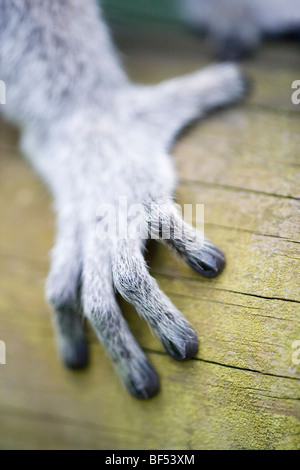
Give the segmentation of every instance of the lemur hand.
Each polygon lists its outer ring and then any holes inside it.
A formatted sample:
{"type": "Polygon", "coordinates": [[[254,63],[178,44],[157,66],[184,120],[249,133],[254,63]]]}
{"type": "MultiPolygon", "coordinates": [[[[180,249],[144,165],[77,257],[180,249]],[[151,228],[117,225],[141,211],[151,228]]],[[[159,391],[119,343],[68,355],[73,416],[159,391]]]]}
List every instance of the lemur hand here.
{"type": "MultiPolygon", "coordinates": [[[[168,151],[176,135],[188,122],[205,114],[210,109],[231,103],[241,98],[245,92],[245,82],[236,65],[227,64],[210,67],[200,72],[168,81],[152,87],[134,87],[116,96],[108,109],[100,113],[96,106],[73,113],[69,120],[65,118],[55,124],[39,150],[45,162],[51,155],[52,165],[47,177],[54,196],[58,220],[58,234],[52,257],[52,264],[47,283],[47,296],[53,307],[59,348],[64,363],[71,368],[79,368],[87,365],[88,351],[81,316],[88,319],[111,358],[117,372],[132,394],[139,398],[150,398],[158,389],[158,377],[131,333],[122,315],[115,296],[116,291],[125,299],[134,305],[139,315],[144,318],[163,344],[168,354],[178,361],[189,359],[197,353],[198,337],[189,323],[159,288],[157,282],[150,276],[143,255],[145,240],[153,231],[193,268],[206,277],[216,276],[222,269],[225,261],[223,253],[184,222],[175,209],[172,199],[175,182],[174,171],[168,151]],[[125,198],[129,207],[134,204],[141,204],[140,222],[142,237],[138,239],[119,236],[105,239],[96,232],[104,218],[103,205],[117,209],[120,198],[125,198]],[[168,239],[162,239],[162,227],[170,230],[168,239]],[[184,230],[175,230],[183,226],[184,230]]],[[[33,147],[28,136],[27,147],[33,147]]]]}

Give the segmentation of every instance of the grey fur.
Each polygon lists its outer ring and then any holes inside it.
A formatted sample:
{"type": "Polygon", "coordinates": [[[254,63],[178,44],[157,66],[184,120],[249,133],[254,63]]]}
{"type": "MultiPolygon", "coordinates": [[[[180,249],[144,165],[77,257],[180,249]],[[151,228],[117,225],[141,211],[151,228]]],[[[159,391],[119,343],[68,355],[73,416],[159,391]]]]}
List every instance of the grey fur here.
{"type": "Polygon", "coordinates": [[[217,57],[228,60],[234,60],[242,57],[256,48],[264,36],[280,35],[285,33],[294,32],[300,32],[300,9],[299,0],[177,0],[178,7],[183,18],[196,30],[201,30],[205,32],[207,36],[207,41],[212,51],[217,57]]]}
{"type": "MultiPolygon", "coordinates": [[[[158,380],[156,374],[126,325],[115,298],[115,289],[136,307],[173,357],[180,360],[190,358],[196,353],[198,341],[190,325],[160,290],[155,280],[150,276],[143,257],[144,240],[101,240],[96,236],[97,208],[102,202],[117,205],[119,196],[126,196],[129,203],[142,203],[145,208],[145,227],[150,223],[147,209],[153,201],[167,223],[176,219],[172,199],[176,178],[168,151],[177,134],[187,123],[214,108],[234,102],[245,94],[245,82],[237,67],[231,64],[217,65],[196,73],[151,87],[131,84],[121,67],[100,13],[93,0],[0,0],[0,77],[7,84],[7,104],[1,108],[7,118],[18,125],[22,132],[21,146],[25,154],[52,192],[57,218],[57,238],[52,254],[52,262],[46,288],[46,295],[53,308],[59,348],[66,365],[73,368],[85,366],[88,358],[82,317],[89,320],[101,342],[108,352],[119,375],[132,394],[140,398],[148,398],[158,390],[158,380]]],[[[191,226],[180,238],[168,240],[171,247],[196,269],[214,275],[222,269],[224,262],[223,254],[207,240],[202,246],[191,226]]]]}

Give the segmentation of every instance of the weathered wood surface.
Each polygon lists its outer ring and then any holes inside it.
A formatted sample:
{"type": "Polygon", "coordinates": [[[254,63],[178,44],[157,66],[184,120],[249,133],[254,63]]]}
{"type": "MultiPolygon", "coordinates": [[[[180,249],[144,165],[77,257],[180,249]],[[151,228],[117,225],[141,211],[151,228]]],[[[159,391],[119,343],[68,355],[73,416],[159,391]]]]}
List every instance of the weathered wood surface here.
{"type": "MultiPolygon", "coordinates": [[[[245,66],[255,80],[254,94],[246,103],[214,115],[185,133],[173,151],[179,175],[178,200],[182,203],[205,203],[206,234],[226,252],[228,262],[224,273],[217,279],[205,280],[170,254],[164,247],[153,245],[149,257],[151,271],[163,289],[193,324],[200,338],[200,348],[197,357],[187,363],[177,363],[167,357],[161,345],[131,308],[121,303],[131,328],[161,376],[161,393],[149,402],[140,402],[128,395],[113,372],[109,359],[90,332],[92,356],[90,366],[85,372],[73,373],[62,368],[57,357],[49,314],[44,299],[43,286],[49,263],[48,253],[53,241],[54,223],[49,195],[17,151],[17,133],[5,123],[0,123],[0,211],[1,215],[0,276],[0,337],[7,345],[7,365],[0,365],[0,448],[49,449],[294,449],[300,448],[300,366],[292,363],[293,342],[300,339],[300,298],[299,294],[300,240],[299,206],[300,130],[299,109],[291,104],[291,81],[300,78],[300,57],[297,48],[287,45],[267,47],[245,66]]],[[[125,63],[132,77],[148,83],[192,70],[208,61],[194,38],[162,38],[150,43],[146,36],[133,44],[132,39],[121,36],[120,47],[126,52],[125,63]]]]}

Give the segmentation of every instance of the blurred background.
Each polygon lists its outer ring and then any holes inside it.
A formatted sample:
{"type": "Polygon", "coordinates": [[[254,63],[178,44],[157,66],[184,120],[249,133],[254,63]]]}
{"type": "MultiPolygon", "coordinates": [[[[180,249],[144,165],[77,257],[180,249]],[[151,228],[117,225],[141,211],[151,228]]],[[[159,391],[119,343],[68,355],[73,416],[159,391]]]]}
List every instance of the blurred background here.
{"type": "Polygon", "coordinates": [[[179,12],[177,0],[130,0],[126,1],[120,0],[104,0],[101,3],[110,22],[119,26],[141,28],[147,27],[164,28],[182,28],[182,19],[179,12]]]}
{"type": "Polygon", "coordinates": [[[116,28],[124,28],[138,30],[150,30],[154,33],[162,30],[167,31],[189,31],[202,36],[202,40],[205,41],[207,52],[216,58],[224,60],[234,60],[244,58],[257,49],[264,39],[275,39],[279,37],[286,40],[297,41],[300,48],[300,5],[298,0],[266,0],[262,2],[258,0],[144,0],[130,0],[125,2],[121,0],[106,0],[102,2],[108,21],[116,28]]]}

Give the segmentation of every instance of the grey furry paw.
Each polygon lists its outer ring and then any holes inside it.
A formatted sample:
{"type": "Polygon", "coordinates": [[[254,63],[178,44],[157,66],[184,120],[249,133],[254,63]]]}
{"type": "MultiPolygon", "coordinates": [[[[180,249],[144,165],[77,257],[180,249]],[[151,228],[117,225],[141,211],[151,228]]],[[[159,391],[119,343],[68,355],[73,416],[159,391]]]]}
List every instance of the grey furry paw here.
{"type": "Polygon", "coordinates": [[[159,378],[144,353],[133,337],[121,313],[115,297],[115,291],[134,306],[140,316],[144,318],[153,332],[157,335],[168,354],[177,361],[183,361],[194,357],[198,349],[198,340],[197,335],[190,324],[160,289],[156,281],[149,273],[143,254],[147,234],[164,243],[183,258],[196,271],[206,277],[214,277],[222,271],[225,261],[223,253],[183,220],[170,200],[166,203],[156,202],[152,204],[144,203],[140,218],[142,239],[100,239],[96,230],[88,230],[82,249],[82,240],[75,237],[71,240],[69,232],[65,239],[61,235],[54,249],[52,267],[47,283],[47,296],[53,307],[59,350],[65,365],[72,369],[79,369],[86,366],[88,361],[88,348],[85,337],[81,310],[92,325],[99,339],[109,354],[119,376],[132,395],[140,399],[146,399],[156,394],[159,388],[159,378]],[[165,228],[170,235],[163,238],[165,228]]]}
{"type": "MultiPolygon", "coordinates": [[[[118,123],[115,114],[104,116],[80,114],[69,121],[58,124],[56,138],[46,144],[44,151],[52,155],[58,154],[60,159],[71,162],[71,171],[76,177],[70,181],[68,166],[60,176],[65,184],[57,186],[61,192],[57,195],[58,235],[52,254],[52,264],[47,283],[47,297],[53,308],[59,350],[64,363],[71,369],[83,368],[88,362],[88,350],[84,334],[83,317],[89,321],[110,357],[117,373],[131,394],[140,399],[150,398],[158,391],[159,381],[156,373],[130,331],[123,317],[115,297],[116,292],[132,304],[160,340],[166,351],[174,360],[183,361],[194,357],[198,349],[197,335],[190,324],[162,291],[148,270],[144,257],[145,241],[153,236],[165,244],[201,275],[210,278],[216,276],[223,270],[225,258],[222,252],[182,219],[172,201],[175,184],[175,174],[167,149],[171,145],[177,134],[187,123],[215,108],[235,102],[244,96],[247,88],[244,77],[234,64],[223,64],[151,87],[133,90],[132,95],[119,97],[118,109],[126,110],[118,123]],[[109,204],[113,213],[124,196],[129,205],[140,204],[140,237],[126,236],[100,237],[98,224],[106,226],[105,212],[99,210],[99,206],[109,204]],[[165,228],[170,236],[163,237],[165,228]],[[117,127],[123,132],[114,132],[117,127]]],[[[123,208],[116,220],[132,221],[123,208]]]]}
{"type": "Polygon", "coordinates": [[[23,1],[0,0],[0,55],[1,77],[9,89],[7,104],[0,109],[9,119],[15,121],[22,129],[22,149],[52,193],[57,219],[57,232],[45,294],[51,305],[59,352],[65,365],[72,369],[83,368],[89,361],[83,320],[88,320],[112,361],[114,368],[124,384],[133,395],[141,399],[149,398],[157,392],[159,380],[156,373],[126,324],[116,299],[116,292],[133,305],[140,316],[144,318],[171,357],[180,361],[189,359],[196,354],[198,346],[197,335],[190,324],[161,290],[149,272],[144,259],[144,250],[149,231],[154,231],[156,239],[165,243],[191,266],[206,277],[216,276],[224,267],[224,255],[186,223],[182,229],[182,221],[172,202],[176,179],[169,151],[177,135],[185,126],[213,110],[238,101],[245,95],[245,80],[235,64],[223,64],[151,86],[136,85],[130,82],[119,62],[103,19],[94,1],[23,1]],[[99,235],[98,228],[106,213],[113,216],[112,226],[132,222],[132,217],[124,206],[118,211],[119,202],[125,200],[130,208],[140,204],[141,237],[135,238],[120,233],[104,238],[99,235]],[[163,227],[171,230],[168,237],[162,236],[163,227]]]}

